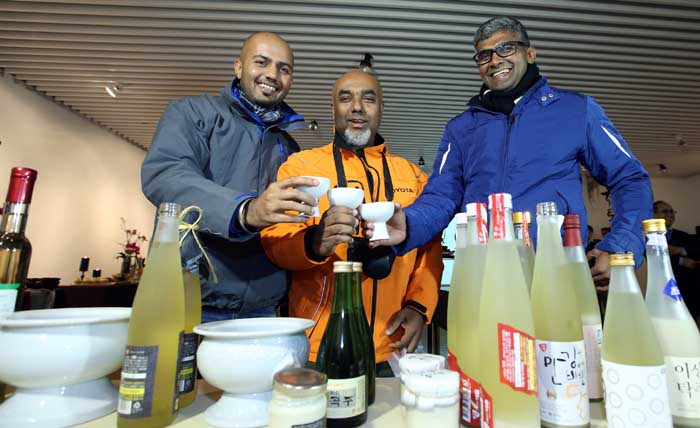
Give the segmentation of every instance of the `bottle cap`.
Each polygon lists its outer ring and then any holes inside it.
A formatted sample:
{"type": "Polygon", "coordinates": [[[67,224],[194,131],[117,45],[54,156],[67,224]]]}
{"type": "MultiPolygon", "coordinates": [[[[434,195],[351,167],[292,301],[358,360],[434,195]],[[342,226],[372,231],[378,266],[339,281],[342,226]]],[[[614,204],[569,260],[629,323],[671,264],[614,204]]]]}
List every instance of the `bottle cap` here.
{"type": "Polygon", "coordinates": [[[462,212],[455,214],[455,218],[456,224],[460,225],[464,225],[467,224],[467,220],[468,214],[463,212],[462,212]]]}
{"type": "Polygon", "coordinates": [[[159,205],[158,216],[179,217],[181,211],[181,207],[179,204],[170,202],[164,202],[159,205]]]}
{"type": "Polygon", "coordinates": [[[466,204],[466,214],[468,217],[472,217],[477,216],[478,213],[480,209],[485,211],[487,203],[482,202],[475,202],[471,203],[466,204]]]}
{"type": "Polygon", "coordinates": [[[352,262],[352,271],[355,272],[362,272],[362,263],[360,262],[352,262]]]}
{"type": "Polygon", "coordinates": [[[38,174],[36,170],[24,167],[14,167],[11,171],[10,182],[6,199],[7,202],[14,203],[31,203],[34,185],[38,174]]]}
{"type": "Polygon", "coordinates": [[[512,209],[513,207],[512,202],[512,198],[511,194],[507,193],[495,193],[490,195],[489,194],[489,199],[488,206],[489,210],[493,210],[493,206],[496,201],[500,200],[503,207],[507,209],[512,209]]]}
{"type": "Polygon", "coordinates": [[[439,370],[445,368],[445,357],[438,355],[426,353],[412,353],[405,355],[399,359],[399,367],[402,374],[407,373],[420,373],[439,370]]]}
{"type": "Polygon", "coordinates": [[[326,392],[327,380],[327,376],[313,369],[301,368],[288,368],[277,372],[274,376],[274,390],[293,397],[305,397],[320,394],[326,392]]]}
{"type": "Polygon", "coordinates": [[[642,221],[643,228],[645,233],[654,232],[666,232],[666,224],[664,219],[648,219],[642,221]]]}
{"type": "Polygon", "coordinates": [[[333,272],[336,273],[349,272],[353,272],[353,262],[343,261],[335,261],[333,264],[333,272]]]}
{"type": "Polygon", "coordinates": [[[558,214],[557,210],[557,206],[555,202],[541,202],[536,205],[537,214],[538,216],[545,215],[556,215],[558,214]]]}
{"type": "Polygon", "coordinates": [[[419,408],[417,409],[427,410],[437,406],[446,406],[459,401],[459,389],[460,379],[459,374],[455,371],[442,369],[436,371],[421,373],[410,373],[403,375],[401,380],[403,385],[401,396],[401,400],[404,405],[419,408]]]}
{"type": "Polygon", "coordinates": [[[523,212],[519,212],[521,211],[517,212],[514,212],[513,215],[513,223],[516,224],[522,224],[523,222],[523,216],[524,218],[523,212]]]}
{"type": "Polygon", "coordinates": [[[610,254],[610,266],[634,266],[635,263],[633,253],[619,253],[615,254],[610,254]]]}
{"type": "Polygon", "coordinates": [[[523,220],[527,223],[531,223],[531,215],[530,211],[523,211],[523,220]]]}
{"type": "Polygon", "coordinates": [[[564,215],[564,221],[563,228],[566,229],[580,229],[580,216],[577,214],[568,214],[564,215]]]}

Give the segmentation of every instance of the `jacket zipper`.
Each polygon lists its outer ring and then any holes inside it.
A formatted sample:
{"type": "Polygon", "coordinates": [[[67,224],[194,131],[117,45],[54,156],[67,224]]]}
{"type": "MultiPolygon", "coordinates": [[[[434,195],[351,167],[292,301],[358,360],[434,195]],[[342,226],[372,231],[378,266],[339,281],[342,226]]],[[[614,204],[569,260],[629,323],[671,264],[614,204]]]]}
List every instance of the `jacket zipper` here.
{"type": "Polygon", "coordinates": [[[506,132],[504,150],[503,160],[504,162],[502,171],[501,180],[499,191],[504,192],[506,191],[505,187],[505,180],[509,170],[508,169],[509,155],[508,157],[510,138],[511,129],[515,122],[515,116],[510,116],[506,118],[507,127],[506,132]]]}

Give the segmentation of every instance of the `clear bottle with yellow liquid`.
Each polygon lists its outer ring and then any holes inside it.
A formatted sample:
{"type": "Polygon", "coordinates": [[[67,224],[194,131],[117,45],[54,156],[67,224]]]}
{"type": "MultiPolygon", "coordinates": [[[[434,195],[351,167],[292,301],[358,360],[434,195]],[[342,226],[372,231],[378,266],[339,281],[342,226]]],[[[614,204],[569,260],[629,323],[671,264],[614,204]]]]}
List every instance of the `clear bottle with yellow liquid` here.
{"type": "Polygon", "coordinates": [[[580,307],[586,358],[587,386],[589,401],[601,401],[603,397],[601,359],[600,352],[602,341],[602,326],[600,310],[596,292],[591,273],[583,246],[580,230],[580,217],[576,214],[566,214],[564,218],[564,252],[568,261],[565,267],[572,279],[580,307]]]}
{"type": "Polygon", "coordinates": [[[460,326],[457,321],[458,315],[462,309],[458,307],[458,301],[462,301],[460,297],[464,292],[463,280],[465,275],[465,253],[467,237],[467,213],[457,213],[455,216],[455,226],[456,236],[454,261],[449,290],[447,316],[447,348],[448,356],[447,360],[449,368],[455,371],[459,371],[457,359],[457,333],[460,326]]]}
{"type": "Polygon", "coordinates": [[[700,427],[700,364],[700,334],[696,325],[683,300],[673,274],[665,233],[666,227],[664,219],[650,219],[642,221],[647,240],[646,247],[648,273],[647,277],[646,302],[665,361],[671,408],[674,427],[700,427]]]}
{"type": "Polygon", "coordinates": [[[180,205],[172,203],[164,203],[159,206],[156,228],[147,263],[140,281],[134,301],[129,326],[127,343],[120,385],[117,426],[121,428],[159,428],[171,424],[175,418],[178,407],[178,371],[185,319],[184,287],[178,240],[180,205]]]}
{"type": "Polygon", "coordinates": [[[461,389],[462,399],[460,412],[462,424],[469,427],[480,427],[481,421],[481,387],[478,374],[479,362],[478,322],[479,318],[479,306],[486,254],[488,235],[486,203],[469,203],[466,208],[467,224],[463,263],[463,268],[459,269],[459,275],[456,279],[462,289],[458,300],[454,302],[457,313],[457,337],[456,354],[461,380],[461,389]]]}
{"type": "Polygon", "coordinates": [[[184,270],[183,276],[185,303],[185,324],[178,378],[179,404],[180,409],[187,407],[194,402],[197,391],[197,373],[196,354],[198,342],[198,336],[193,330],[195,326],[201,324],[201,293],[200,278],[198,273],[184,270]]]}
{"type": "Polygon", "coordinates": [[[534,326],[528,292],[520,263],[513,231],[511,195],[503,193],[489,195],[489,207],[491,211],[490,230],[480,303],[478,328],[479,342],[479,377],[483,388],[482,427],[487,428],[532,428],[540,425],[535,353],[534,326]]]}
{"type": "Polygon", "coordinates": [[[556,203],[552,202],[537,203],[538,240],[531,294],[531,299],[535,329],[538,379],[538,393],[542,426],[550,428],[573,427],[580,428],[590,426],[590,410],[588,400],[586,382],[586,364],[581,317],[578,300],[569,271],[564,268],[567,262],[564,252],[560,230],[563,220],[563,216],[558,215],[556,203]]]}
{"type": "Polygon", "coordinates": [[[660,428],[671,428],[672,424],[663,354],[655,333],[651,319],[638,285],[634,271],[634,259],[631,253],[610,255],[611,277],[603,332],[602,355],[603,378],[605,390],[605,406],[608,426],[638,426],[660,428]]]}
{"type": "Polygon", "coordinates": [[[532,277],[534,269],[535,255],[534,248],[529,231],[529,225],[531,221],[531,216],[529,211],[513,212],[514,231],[521,265],[527,285],[528,291],[530,291],[532,286],[532,277]]]}

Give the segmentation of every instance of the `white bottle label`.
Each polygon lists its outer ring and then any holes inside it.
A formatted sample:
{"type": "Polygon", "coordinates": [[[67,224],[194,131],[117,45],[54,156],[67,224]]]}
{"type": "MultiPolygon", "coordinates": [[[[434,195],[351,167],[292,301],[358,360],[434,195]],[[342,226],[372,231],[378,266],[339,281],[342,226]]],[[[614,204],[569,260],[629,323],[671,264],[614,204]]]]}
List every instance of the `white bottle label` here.
{"type": "Polygon", "coordinates": [[[594,324],[592,325],[583,325],[583,329],[586,361],[587,383],[588,395],[590,400],[599,400],[603,398],[603,393],[601,371],[601,358],[600,354],[602,342],[602,324],[594,324]]]}
{"type": "Polygon", "coordinates": [[[16,303],[17,295],[17,289],[19,288],[19,284],[0,284],[0,318],[4,318],[8,316],[14,312],[16,303]]]}
{"type": "Polygon", "coordinates": [[[700,358],[686,358],[669,356],[665,358],[672,415],[688,418],[700,418],[700,358]]]}
{"type": "Polygon", "coordinates": [[[343,379],[328,379],[327,388],[328,394],[327,419],[343,419],[356,416],[366,412],[366,376],[363,375],[355,378],[343,379]]]}
{"type": "Polygon", "coordinates": [[[624,427],[628,426],[637,427],[672,428],[672,423],[666,381],[666,371],[665,366],[631,366],[610,362],[603,360],[602,362],[605,391],[605,407],[609,427],[624,427]]]}
{"type": "Polygon", "coordinates": [[[584,341],[568,342],[540,341],[536,340],[538,383],[538,396],[540,403],[540,412],[542,421],[557,425],[580,426],[588,424],[590,420],[588,399],[586,383],[586,366],[584,341]]]}

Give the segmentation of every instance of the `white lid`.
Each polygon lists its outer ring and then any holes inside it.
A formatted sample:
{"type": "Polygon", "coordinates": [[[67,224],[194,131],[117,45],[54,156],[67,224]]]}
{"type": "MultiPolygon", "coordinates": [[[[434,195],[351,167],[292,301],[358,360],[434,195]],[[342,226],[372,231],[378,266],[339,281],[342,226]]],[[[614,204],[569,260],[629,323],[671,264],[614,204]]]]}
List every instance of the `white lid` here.
{"type": "Polygon", "coordinates": [[[455,218],[456,224],[467,224],[467,218],[468,214],[463,212],[462,212],[455,214],[455,218]]]}
{"type": "Polygon", "coordinates": [[[399,359],[399,365],[402,375],[406,373],[420,373],[439,370],[445,368],[445,357],[438,355],[426,353],[412,353],[405,355],[399,359]]]}
{"type": "Polygon", "coordinates": [[[407,406],[416,407],[420,409],[428,409],[438,406],[447,406],[459,401],[459,388],[460,378],[458,372],[449,370],[442,369],[433,372],[417,373],[408,373],[402,376],[402,381],[403,385],[401,399],[402,403],[407,406]]]}
{"type": "Polygon", "coordinates": [[[512,198],[511,194],[507,193],[496,193],[489,195],[489,200],[488,207],[491,211],[493,202],[492,203],[493,198],[501,197],[502,195],[503,199],[504,207],[512,210],[513,207],[512,202],[512,198]]]}
{"type": "Polygon", "coordinates": [[[474,202],[472,203],[468,203],[466,206],[466,215],[469,217],[473,217],[477,215],[477,208],[478,204],[474,202]]]}

